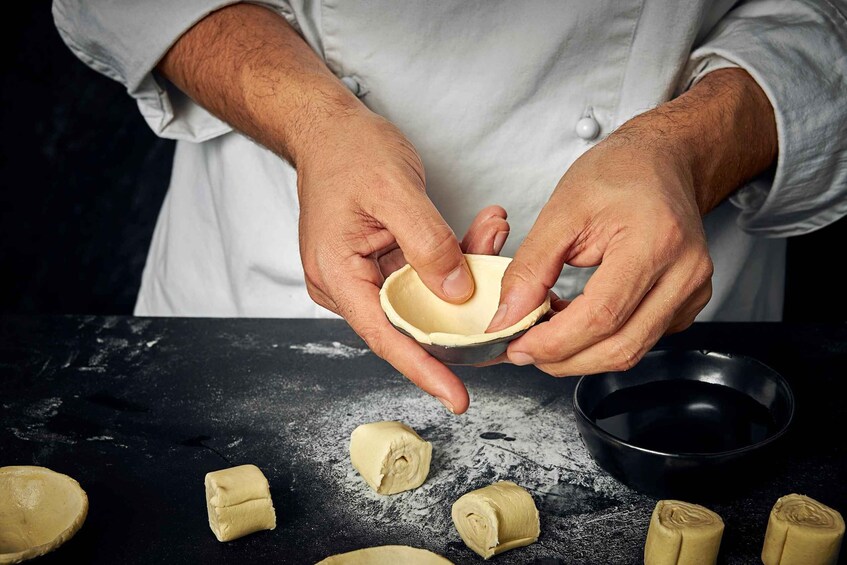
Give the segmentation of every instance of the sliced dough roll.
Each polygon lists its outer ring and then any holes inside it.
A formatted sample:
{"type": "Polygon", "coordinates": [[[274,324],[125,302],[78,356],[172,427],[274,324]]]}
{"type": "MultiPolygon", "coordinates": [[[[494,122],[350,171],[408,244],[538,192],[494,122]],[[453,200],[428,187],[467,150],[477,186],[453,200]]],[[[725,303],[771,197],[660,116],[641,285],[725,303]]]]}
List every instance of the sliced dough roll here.
{"type": "Polygon", "coordinates": [[[356,428],[351,435],[350,452],[352,465],[377,493],[389,495],[416,488],[426,480],[429,472],[432,450],[432,445],[424,440],[410,427],[400,422],[392,421],[366,423],[356,428]]]}
{"type": "Polygon", "coordinates": [[[644,558],[645,565],[711,565],[716,563],[724,527],[724,523],[719,515],[703,506],[675,500],[662,500],[657,503],[652,515],[645,545],[644,558]]]}
{"type": "Polygon", "coordinates": [[[778,499],[770,514],[761,558],[764,565],[834,565],[838,561],[841,545],[845,530],[845,523],[840,513],[809,497],[797,494],[789,494],[778,499]]]}
{"type": "Polygon", "coordinates": [[[209,526],[220,542],[230,541],[261,530],[273,530],[276,526],[276,518],[268,482],[261,470],[254,465],[243,465],[208,473],[204,478],[209,526]]]}
{"type": "Polygon", "coordinates": [[[459,535],[467,546],[485,559],[505,551],[534,543],[540,534],[539,514],[531,495],[523,488],[510,481],[500,481],[489,486],[466,493],[452,505],[452,518],[459,535]]]}

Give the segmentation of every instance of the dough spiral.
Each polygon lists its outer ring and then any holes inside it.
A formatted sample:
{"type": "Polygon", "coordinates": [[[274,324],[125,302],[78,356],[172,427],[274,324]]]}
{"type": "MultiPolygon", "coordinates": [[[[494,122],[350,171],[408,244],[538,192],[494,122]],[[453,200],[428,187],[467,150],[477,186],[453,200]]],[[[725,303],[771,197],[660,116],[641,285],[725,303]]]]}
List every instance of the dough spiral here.
{"type": "Polygon", "coordinates": [[[724,527],[724,523],[719,515],[703,506],[675,500],[660,500],[653,511],[645,545],[644,560],[645,565],[710,565],[716,562],[724,527]]]}
{"type": "Polygon", "coordinates": [[[389,495],[419,487],[427,478],[431,464],[432,445],[424,440],[409,426],[397,421],[385,421],[360,425],[351,433],[350,453],[352,465],[376,493],[389,495]]]}
{"type": "Polygon", "coordinates": [[[828,565],[837,563],[846,524],[839,512],[809,497],[797,494],[789,494],[778,499],[771,512],[763,546],[762,560],[765,565],[828,565]]]}
{"type": "Polygon", "coordinates": [[[510,549],[527,545],[537,541],[540,531],[539,515],[531,495],[523,488],[510,481],[500,481],[489,486],[466,493],[452,505],[452,518],[459,535],[467,546],[485,559],[510,549]]]}

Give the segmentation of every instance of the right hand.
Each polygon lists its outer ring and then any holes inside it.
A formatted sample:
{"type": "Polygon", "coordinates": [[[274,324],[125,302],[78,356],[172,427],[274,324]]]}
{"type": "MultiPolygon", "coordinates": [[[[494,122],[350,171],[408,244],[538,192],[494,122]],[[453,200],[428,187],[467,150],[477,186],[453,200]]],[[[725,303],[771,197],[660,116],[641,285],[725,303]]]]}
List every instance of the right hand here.
{"type": "MultiPolygon", "coordinates": [[[[377,355],[386,360],[423,390],[436,397],[453,413],[463,413],[469,405],[468,393],[460,379],[446,366],[431,356],[412,339],[400,333],[390,324],[380,306],[379,292],[385,276],[408,261],[429,289],[444,300],[454,303],[465,302],[474,293],[474,283],[457,238],[426,195],[423,166],[415,149],[397,128],[383,118],[365,109],[338,118],[325,133],[325,142],[298,159],[298,192],[300,204],[300,249],[309,295],[320,305],[342,316],[377,355]]],[[[464,242],[468,251],[479,253],[499,252],[508,229],[502,207],[488,207],[479,215],[464,242]]]]}

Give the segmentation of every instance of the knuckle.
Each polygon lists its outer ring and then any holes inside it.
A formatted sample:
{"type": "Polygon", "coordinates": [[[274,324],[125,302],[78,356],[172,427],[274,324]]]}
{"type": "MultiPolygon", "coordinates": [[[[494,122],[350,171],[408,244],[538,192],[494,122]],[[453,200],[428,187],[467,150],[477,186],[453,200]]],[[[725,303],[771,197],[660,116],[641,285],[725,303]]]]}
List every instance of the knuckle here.
{"type": "Polygon", "coordinates": [[[316,286],[307,281],[307,292],[311,299],[315,302],[322,305],[321,302],[323,299],[323,293],[318,290],[316,286]]]}
{"type": "Polygon", "coordinates": [[[698,281],[701,286],[709,282],[714,274],[714,265],[710,256],[706,253],[699,263],[698,274],[699,274],[698,281]]]}
{"type": "Polygon", "coordinates": [[[537,285],[540,281],[538,274],[529,263],[518,259],[514,259],[507,268],[503,278],[505,287],[506,284],[517,284],[522,286],[537,285]]]}
{"type": "Polygon", "coordinates": [[[369,326],[365,326],[357,329],[357,332],[376,355],[384,359],[385,357],[384,337],[378,328],[369,326]]]}
{"type": "Polygon", "coordinates": [[[636,345],[634,341],[622,335],[618,335],[610,339],[609,350],[609,357],[612,371],[627,371],[633,368],[641,359],[644,353],[643,348],[636,345]]]}
{"type": "Polygon", "coordinates": [[[688,316],[682,320],[674,324],[668,329],[667,334],[677,333],[682,331],[690,327],[694,322],[697,314],[693,314],[688,316]]]}
{"type": "Polygon", "coordinates": [[[712,287],[710,283],[707,287],[705,292],[695,300],[693,306],[695,311],[694,314],[695,316],[708,304],[711,299],[712,295],[712,287]]]}
{"type": "Polygon", "coordinates": [[[542,359],[554,360],[562,358],[562,344],[552,336],[549,336],[541,341],[538,348],[542,359]]]}
{"type": "Polygon", "coordinates": [[[686,239],[686,229],[678,217],[670,215],[664,219],[664,228],[662,231],[662,237],[668,247],[672,249],[677,249],[683,246],[686,239]]]}
{"type": "Polygon", "coordinates": [[[588,323],[594,335],[605,336],[611,336],[623,323],[623,314],[619,307],[609,305],[607,302],[600,300],[591,300],[588,305],[588,323]]]}
{"type": "Polygon", "coordinates": [[[431,230],[422,237],[416,249],[408,250],[404,250],[408,260],[419,268],[425,269],[434,265],[451,255],[451,252],[458,249],[455,236],[448,226],[443,225],[431,230]]]}

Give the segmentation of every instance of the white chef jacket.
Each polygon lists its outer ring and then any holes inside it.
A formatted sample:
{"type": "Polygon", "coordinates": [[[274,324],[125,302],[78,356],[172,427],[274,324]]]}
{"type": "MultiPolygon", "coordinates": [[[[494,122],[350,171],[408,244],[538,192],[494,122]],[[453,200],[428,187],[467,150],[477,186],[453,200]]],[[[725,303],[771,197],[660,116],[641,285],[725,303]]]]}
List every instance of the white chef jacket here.
{"type": "MultiPolygon", "coordinates": [[[[847,212],[847,9],[835,0],[663,1],[653,0],[529,1],[268,0],[260,3],[282,14],[326,63],[370,108],[395,123],[417,147],[426,169],[428,194],[451,227],[461,236],[482,206],[500,203],[508,212],[512,234],[502,254],[513,255],[564,172],[581,154],[633,116],[669,100],[715,68],[744,67],[765,91],[775,110],[780,151],[775,169],[743,187],[703,219],[714,268],[713,296],[698,320],[779,320],[782,312],[786,238],[828,225],[847,212]],[[594,139],[581,139],[574,127],[584,116],[598,122],[600,134],[594,139]]],[[[177,141],[172,177],[156,226],[135,311],[138,315],[319,317],[332,315],[309,300],[298,250],[296,171],[284,160],[231,129],[156,74],[154,67],[180,35],[203,17],[233,0],[54,0],[53,12],[58,31],[74,53],[88,65],[125,85],[154,133],[177,141]]],[[[578,295],[592,270],[566,267],[555,287],[563,297],[578,295]]]]}

